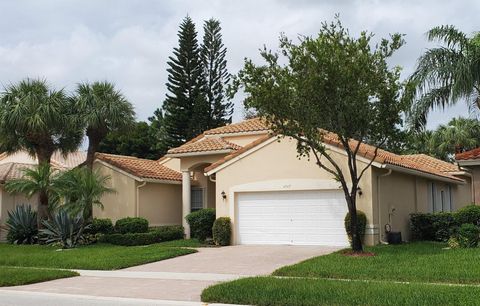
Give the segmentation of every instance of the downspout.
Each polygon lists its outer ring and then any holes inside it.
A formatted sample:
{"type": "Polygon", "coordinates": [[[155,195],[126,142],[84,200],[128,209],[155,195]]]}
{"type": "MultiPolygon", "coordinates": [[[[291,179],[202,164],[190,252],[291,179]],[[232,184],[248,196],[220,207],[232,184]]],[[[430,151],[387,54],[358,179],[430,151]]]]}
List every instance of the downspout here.
{"type": "Polygon", "coordinates": [[[139,181],[141,182],[136,188],[136,217],[139,217],[139,202],[140,198],[139,191],[140,193],[140,188],[144,187],[147,183],[146,181],[139,181]]]}
{"type": "Polygon", "coordinates": [[[380,177],[385,177],[391,175],[392,171],[392,169],[387,169],[389,170],[385,173],[380,175],[377,175],[377,206],[378,214],[379,238],[379,242],[382,244],[386,244],[388,243],[382,240],[381,229],[381,216],[380,197],[380,177]]]}

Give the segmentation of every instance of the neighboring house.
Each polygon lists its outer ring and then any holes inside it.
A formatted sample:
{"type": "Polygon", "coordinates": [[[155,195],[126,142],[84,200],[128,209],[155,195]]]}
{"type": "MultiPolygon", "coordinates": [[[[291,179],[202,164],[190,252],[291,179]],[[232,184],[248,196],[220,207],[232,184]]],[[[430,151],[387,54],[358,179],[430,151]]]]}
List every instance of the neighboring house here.
{"type": "MultiPolygon", "coordinates": [[[[36,159],[24,151],[20,151],[9,155],[5,153],[0,154],[0,241],[5,237],[5,231],[3,230],[9,211],[13,210],[17,205],[28,204],[35,208],[38,206],[38,200],[36,195],[29,199],[22,195],[18,194],[9,194],[3,189],[6,182],[13,179],[17,179],[22,177],[24,168],[32,168],[39,163],[36,159]]],[[[85,161],[87,155],[83,152],[73,152],[64,157],[61,153],[56,153],[52,156],[51,163],[54,168],[61,170],[67,170],[75,167],[85,161]]]]}
{"type": "MultiPolygon", "coordinates": [[[[184,217],[193,210],[209,207],[216,208],[217,217],[228,216],[232,219],[233,244],[253,244],[348,245],[343,222],[347,209],[345,199],[339,183],[328,173],[317,166],[313,160],[297,158],[296,143],[293,139],[275,137],[261,119],[256,118],[207,131],[182,146],[169,150],[165,157],[157,161],[148,161],[134,158],[110,156],[110,162],[100,155],[95,164],[110,169],[105,171],[116,178],[112,182],[112,186],[123,193],[104,202],[105,208],[103,212],[96,210],[98,215],[116,219],[127,215],[148,217],[154,225],[182,222],[188,235],[189,231],[184,217]],[[134,164],[140,169],[155,169],[154,178],[136,171],[134,164]],[[155,190],[155,196],[142,196],[145,186],[155,190]],[[165,167],[175,171],[175,177],[162,176],[165,167]],[[166,215],[165,205],[175,205],[171,209],[171,218],[166,215]],[[124,159],[116,164],[112,162],[115,158],[124,159]],[[149,209],[142,209],[144,204],[149,209]]],[[[471,202],[471,175],[457,166],[422,154],[401,156],[379,149],[378,153],[371,167],[361,179],[357,207],[366,213],[368,222],[365,240],[367,244],[375,244],[385,240],[385,225],[390,224],[393,230],[402,232],[404,240],[410,239],[409,214],[416,212],[431,212],[455,210],[471,202]]],[[[347,170],[347,157],[332,133],[325,138],[325,144],[337,162],[347,170]]],[[[361,144],[358,163],[363,166],[372,159],[375,148],[369,145],[361,144]]]]}
{"type": "Polygon", "coordinates": [[[471,171],[473,184],[472,185],[472,203],[480,204],[480,148],[476,148],[469,151],[462,152],[455,155],[455,159],[458,165],[471,171]]]}
{"type": "Polygon", "coordinates": [[[126,156],[97,153],[93,168],[103,175],[108,175],[110,187],[114,188],[115,193],[105,195],[102,199],[103,209],[95,206],[93,210],[93,215],[98,218],[109,218],[115,221],[126,216],[147,218],[151,226],[166,225],[177,225],[182,223],[181,173],[171,169],[156,161],[126,156]]]}

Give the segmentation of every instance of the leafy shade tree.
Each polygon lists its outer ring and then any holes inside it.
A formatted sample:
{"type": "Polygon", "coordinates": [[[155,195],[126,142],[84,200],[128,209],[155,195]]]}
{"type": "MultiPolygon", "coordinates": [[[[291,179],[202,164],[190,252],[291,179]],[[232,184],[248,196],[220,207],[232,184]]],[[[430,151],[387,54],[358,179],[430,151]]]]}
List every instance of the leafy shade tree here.
{"type": "Polygon", "coordinates": [[[63,90],[56,91],[48,86],[45,80],[24,79],[17,84],[8,85],[0,95],[0,151],[5,151],[11,153],[21,150],[25,150],[38,159],[39,164],[49,164],[52,155],[56,150],[66,154],[76,150],[82,141],[82,131],[74,112],[72,103],[63,90]]]}
{"type": "Polygon", "coordinates": [[[76,109],[81,113],[82,122],[86,128],[86,132],[89,142],[87,153],[87,158],[85,163],[89,169],[92,169],[95,155],[102,140],[106,137],[109,132],[125,130],[133,124],[135,115],[132,105],[123,95],[120,91],[116,90],[113,84],[106,82],[95,82],[91,84],[86,83],[79,85],[76,91],[75,104],[76,109]]]}
{"type": "MultiPolygon", "coordinates": [[[[313,157],[321,170],[330,173],[341,185],[351,217],[352,241],[352,250],[359,253],[363,250],[358,228],[356,203],[359,182],[373,161],[366,163],[356,161],[362,143],[371,142],[381,145],[396,133],[397,126],[401,121],[400,116],[403,106],[399,98],[401,87],[399,80],[399,68],[389,69],[386,60],[404,43],[400,34],[392,35],[390,40],[382,39],[378,45],[373,46],[371,41],[373,34],[362,32],[358,38],[352,37],[337,18],[332,24],[323,23],[317,38],[303,37],[297,45],[283,36],[280,40],[280,53],[275,53],[265,50],[260,53],[266,63],[257,67],[250,59],[246,61],[235,82],[238,86],[242,87],[247,95],[246,106],[255,108],[271,127],[273,132],[283,137],[291,137],[297,140],[297,149],[299,156],[313,157]],[[347,157],[347,165],[340,164],[333,154],[324,144],[326,138],[341,148],[347,157]]],[[[378,148],[371,153],[376,156],[378,148]]]]}
{"type": "Polygon", "coordinates": [[[117,154],[149,159],[159,159],[165,152],[161,151],[157,146],[158,140],[156,133],[158,133],[157,129],[145,122],[138,122],[128,131],[114,131],[109,133],[102,141],[99,146],[98,151],[104,153],[117,154]]]}
{"type": "Polygon", "coordinates": [[[174,48],[173,55],[169,57],[168,70],[167,94],[163,105],[164,115],[164,148],[169,148],[178,146],[202,132],[201,127],[206,126],[209,112],[208,104],[206,102],[203,87],[204,82],[202,78],[203,71],[195,26],[191,18],[187,16],[180,25],[180,29],[178,34],[179,40],[179,46],[174,48]]]}
{"type": "Polygon", "coordinates": [[[58,179],[60,174],[47,163],[43,163],[33,168],[25,168],[23,171],[23,178],[8,181],[5,186],[6,191],[10,193],[19,193],[24,194],[28,199],[37,194],[39,195],[38,218],[38,226],[42,227],[42,221],[49,219],[50,213],[58,206],[60,197],[58,179]]]}
{"type": "Polygon", "coordinates": [[[107,186],[110,179],[110,176],[104,176],[97,172],[86,168],[76,168],[62,174],[59,179],[59,194],[62,196],[66,210],[73,216],[81,215],[84,220],[91,220],[92,216],[93,206],[96,205],[104,209],[101,200],[102,196],[109,193],[113,193],[115,190],[107,186]]]}
{"type": "Polygon", "coordinates": [[[230,81],[230,75],[227,70],[227,62],[225,57],[227,50],[222,41],[220,21],[211,19],[204,22],[204,32],[203,43],[201,47],[201,58],[204,70],[205,90],[207,100],[209,108],[208,122],[204,129],[209,129],[225,125],[231,122],[233,110],[233,104],[226,93],[227,87],[230,81]]]}
{"type": "Polygon", "coordinates": [[[470,37],[453,26],[448,25],[436,27],[427,32],[428,41],[444,43],[440,47],[429,49],[419,58],[415,72],[410,78],[410,82],[413,87],[410,94],[413,103],[409,116],[410,124],[416,128],[424,127],[429,110],[437,107],[444,108],[455,104],[460,101],[466,101],[471,110],[477,110],[480,106],[480,34],[476,33],[474,36],[470,37]]]}

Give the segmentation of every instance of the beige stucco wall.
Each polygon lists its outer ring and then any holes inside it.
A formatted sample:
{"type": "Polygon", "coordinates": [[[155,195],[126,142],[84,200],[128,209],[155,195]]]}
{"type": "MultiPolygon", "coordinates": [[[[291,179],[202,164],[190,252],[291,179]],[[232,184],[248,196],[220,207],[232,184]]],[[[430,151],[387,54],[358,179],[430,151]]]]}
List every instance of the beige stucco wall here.
{"type": "Polygon", "coordinates": [[[94,207],[93,212],[94,217],[101,218],[110,218],[114,222],[119,219],[126,217],[134,217],[138,216],[146,218],[152,226],[181,224],[182,220],[182,215],[181,184],[172,184],[156,183],[150,182],[146,183],[137,181],[130,176],[114,168],[96,161],[94,168],[98,170],[101,174],[110,176],[109,187],[114,188],[116,192],[111,194],[104,195],[101,200],[104,208],[94,207]],[[138,193],[138,207],[137,204],[137,191],[138,193]]]}
{"type": "Polygon", "coordinates": [[[180,163],[180,171],[184,171],[191,170],[197,168],[201,166],[205,167],[223,158],[226,154],[212,154],[208,155],[198,155],[182,157],[180,163]]]}
{"type": "Polygon", "coordinates": [[[393,231],[401,231],[403,239],[407,241],[411,240],[410,221],[410,214],[416,212],[432,212],[432,207],[430,207],[430,200],[429,182],[434,182],[438,189],[447,189],[451,186],[452,210],[456,210],[470,203],[471,188],[471,184],[468,178],[461,177],[468,180],[466,184],[454,184],[393,171],[388,176],[381,176],[389,173],[384,169],[373,168],[372,173],[372,186],[374,195],[373,207],[374,215],[373,222],[378,225],[380,237],[375,236],[375,244],[379,239],[385,242],[385,226],[387,223],[391,225],[393,231]]]}
{"type": "Polygon", "coordinates": [[[6,221],[8,217],[8,212],[13,210],[17,205],[23,205],[21,204],[31,205],[34,210],[38,209],[37,208],[38,202],[38,196],[33,196],[32,198],[28,199],[24,196],[20,194],[9,194],[4,190],[4,186],[0,184],[0,241],[3,241],[6,237],[6,230],[2,228],[4,228],[6,221]]]}
{"type": "Polygon", "coordinates": [[[106,194],[102,197],[101,201],[104,207],[104,209],[99,208],[98,206],[94,206],[93,211],[93,216],[97,218],[110,218],[114,222],[121,218],[129,216],[136,216],[136,184],[135,180],[127,175],[113,169],[98,162],[95,162],[94,169],[98,170],[103,175],[108,175],[110,178],[108,185],[115,190],[115,193],[106,194]]]}
{"type": "MultiPolygon", "coordinates": [[[[264,182],[278,180],[333,180],[332,174],[320,169],[313,160],[308,160],[307,158],[297,159],[296,141],[288,138],[283,138],[280,142],[274,141],[262,147],[255,152],[241,159],[216,173],[216,207],[217,217],[224,216],[230,216],[234,213],[230,210],[234,207],[231,197],[231,190],[239,185],[257,182],[264,182]],[[228,195],[226,200],[222,199],[221,193],[223,190],[228,195]]],[[[370,224],[373,217],[373,213],[371,204],[372,200],[371,175],[371,171],[367,170],[359,185],[362,190],[362,195],[357,198],[357,208],[365,212],[370,224]]],[[[332,152],[332,156],[341,166],[343,170],[347,170],[346,157],[339,153],[332,152]]],[[[370,236],[365,238],[367,243],[371,243],[371,237],[370,236]]],[[[359,162],[359,168],[366,164],[359,162]]],[[[285,190],[290,190],[288,183],[285,190]]],[[[234,223],[232,229],[236,228],[234,223]]],[[[232,222],[236,222],[233,218],[232,222]]],[[[234,238],[236,234],[234,231],[234,238]]]]}
{"type": "Polygon", "coordinates": [[[472,198],[473,196],[472,202],[475,202],[476,204],[480,204],[480,165],[476,165],[478,166],[467,166],[467,167],[472,175],[473,179],[473,189],[472,198]]]}
{"type": "Polygon", "coordinates": [[[171,169],[176,171],[180,171],[180,159],[178,158],[168,158],[164,160],[166,161],[162,161],[161,164],[171,169]]]}
{"type": "Polygon", "coordinates": [[[139,189],[139,216],[146,218],[151,226],[168,225],[177,225],[182,223],[182,187],[178,184],[170,184],[148,183],[139,189]]]}

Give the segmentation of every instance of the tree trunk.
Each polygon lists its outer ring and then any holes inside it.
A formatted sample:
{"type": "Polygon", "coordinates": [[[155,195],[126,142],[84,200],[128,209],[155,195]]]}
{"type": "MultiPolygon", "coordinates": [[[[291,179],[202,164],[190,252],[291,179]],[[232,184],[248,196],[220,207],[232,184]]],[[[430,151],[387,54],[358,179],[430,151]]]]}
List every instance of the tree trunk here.
{"type": "MultiPolygon", "coordinates": [[[[43,228],[42,221],[50,219],[48,194],[45,192],[39,192],[39,204],[37,210],[37,222],[39,228],[43,228]]],[[[53,151],[46,149],[41,149],[41,148],[36,151],[38,163],[39,165],[46,164],[50,165],[51,156],[53,155],[53,151]]]]}
{"type": "MultiPolygon", "coordinates": [[[[358,233],[358,220],[357,216],[356,203],[354,202],[353,208],[350,212],[350,222],[351,222],[350,226],[352,230],[352,250],[355,252],[363,252],[362,240],[360,235],[358,233]]],[[[353,201],[357,201],[354,198],[353,201]]]]}
{"type": "Polygon", "coordinates": [[[88,169],[92,170],[93,169],[93,165],[95,158],[95,154],[97,151],[100,143],[104,137],[105,137],[106,133],[98,131],[97,130],[88,128],[86,134],[89,140],[89,143],[87,151],[87,157],[85,163],[88,169]]]}

